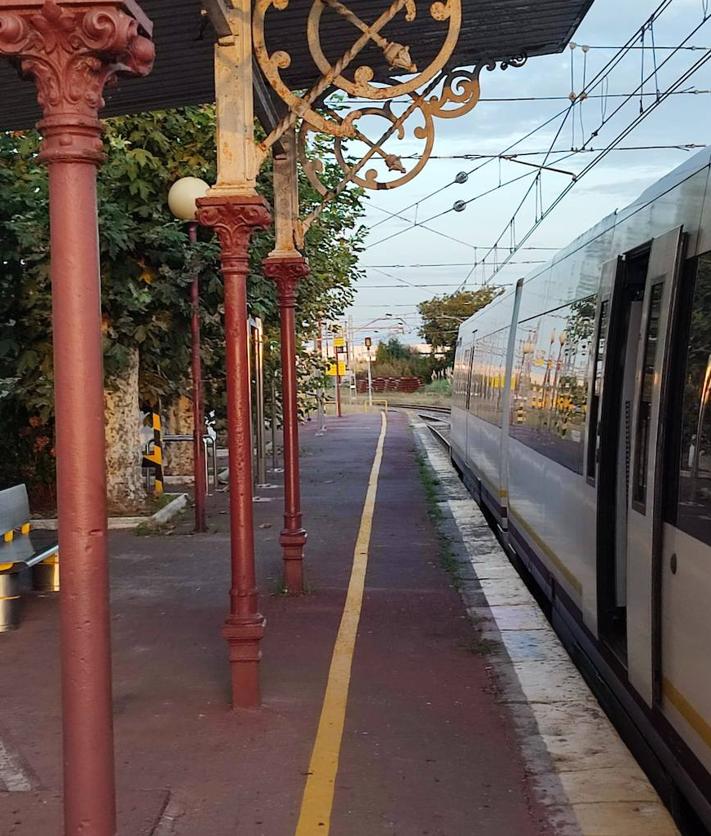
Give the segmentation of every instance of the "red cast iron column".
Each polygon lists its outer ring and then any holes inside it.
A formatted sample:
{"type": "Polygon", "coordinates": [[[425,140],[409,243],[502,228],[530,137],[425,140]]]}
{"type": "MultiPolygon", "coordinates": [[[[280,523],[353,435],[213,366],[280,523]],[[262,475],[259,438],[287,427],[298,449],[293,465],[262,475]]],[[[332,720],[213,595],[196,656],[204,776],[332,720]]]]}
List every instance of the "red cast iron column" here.
{"type": "Polygon", "coordinates": [[[231,570],[230,611],[223,628],[223,634],[228,643],[231,668],[233,707],[256,707],[261,703],[259,681],[260,643],[264,633],[264,617],[259,613],[256,583],[253,524],[251,413],[246,283],[249,265],[248,247],[253,230],[269,226],[270,218],[267,203],[260,197],[236,195],[200,198],[197,202],[199,223],[215,229],[220,239],[224,292],[227,390],[228,408],[229,490],[231,541],[231,570]]]}
{"type": "Polygon", "coordinates": [[[303,528],[300,500],[299,443],[296,364],[295,306],[299,281],[308,274],[309,268],[304,256],[288,257],[269,257],[263,263],[265,275],[276,282],[280,314],[282,384],[285,500],[284,505],[284,527],[280,535],[284,565],[284,580],[287,593],[300,594],[304,592],[303,555],[307,534],[303,528]]]}
{"type": "Polygon", "coordinates": [[[115,1],[61,4],[2,0],[0,7],[0,53],[14,57],[23,76],[35,79],[43,117],[38,126],[44,136],[40,157],[48,166],[50,215],[58,506],[62,583],[60,602],[65,834],[107,836],[116,833],[111,688],[110,628],[104,449],[104,419],[100,289],[96,194],[96,170],[103,158],[99,113],[104,85],[118,73],[146,75],[152,66],[154,46],[139,30],[150,33],[151,25],[136,6],[115,1]]]}
{"type": "MultiPolygon", "coordinates": [[[[193,440],[195,507],[195,532],[202,533],[207,530],[205,501],[207,488],[205,464],[205,449],[203,439],[205,430],[201,354],[199,276],[196,270],[191,285],[191,357],[193,416],[193,440]]],[[[189,238],[192,244],[197,243],[197,223],[189,223],[189,238]]]]}

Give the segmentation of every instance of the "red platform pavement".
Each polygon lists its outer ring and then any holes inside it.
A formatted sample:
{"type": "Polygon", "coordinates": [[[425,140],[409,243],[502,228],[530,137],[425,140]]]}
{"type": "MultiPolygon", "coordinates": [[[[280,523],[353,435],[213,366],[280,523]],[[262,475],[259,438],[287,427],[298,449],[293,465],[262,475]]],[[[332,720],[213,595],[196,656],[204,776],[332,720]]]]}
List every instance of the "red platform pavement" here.
{"type": "MultiPolygon", "coordinates": [[[[228,711],[229,669],[220,627],[226,613],[228,582],[228,524],[225,493],[211,499],[208,535],[189,535],[189,513],[170,535],[136,536],[122,532],[111,537],[116,751],[121,835],[287,836],[296,832],[334,646],[343,609],[370,472],[381,427],[379,414],[330,419],[323,437],[309,424],[302,433],[303,496],[309,595],[291,599],[279,594],[281,489],[259,491],[269,501],[255,503],[261,604],[268,621],[262,666],[264,706],[260,711],[228,711]]],[[[440,547],[418,471],[414,441],[405,416],[390,412],[378,484],[362,610],[355,649],[330,825],[332,836],[383,834],[450,836],[548,833],[543,814],[533,801],[507,707],[497,703],[490,662],[440,561],[440,547]]],[[[0,834],[47,836],[61,833],[60,798],[61,770],[56,599],[28,595],[20,630],[0,637],[0,783],[0,822],[0,834]]]]}

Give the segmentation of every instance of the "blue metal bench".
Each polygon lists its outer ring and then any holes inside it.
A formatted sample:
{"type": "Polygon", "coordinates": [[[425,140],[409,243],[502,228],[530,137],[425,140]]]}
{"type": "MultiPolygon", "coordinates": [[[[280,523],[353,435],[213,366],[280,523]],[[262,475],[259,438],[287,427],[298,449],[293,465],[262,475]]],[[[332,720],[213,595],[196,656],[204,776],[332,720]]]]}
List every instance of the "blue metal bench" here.
{"type": "Polygon", "coordinates": [[[28,496],[25,485],[19,485],[0,491],[0,577],[0,634],[18,626],[21,591],[20,576],[25,569],[31,569],[33,587],[39,591],[59,591],[59,555],[57,543],[38,548],[32,539],[28,496]]]}

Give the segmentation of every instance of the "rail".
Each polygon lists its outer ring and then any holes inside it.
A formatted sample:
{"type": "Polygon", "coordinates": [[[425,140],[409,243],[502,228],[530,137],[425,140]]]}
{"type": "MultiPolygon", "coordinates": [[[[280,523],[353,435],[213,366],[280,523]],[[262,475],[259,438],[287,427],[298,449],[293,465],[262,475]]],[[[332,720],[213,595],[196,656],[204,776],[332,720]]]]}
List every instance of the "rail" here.
{"type": "Polygon", "coordinates": [[[396,407],[406,409],[411,409],[421,411],[435,412],[449,415],[451,412],[451,408],[442,406],[433,406],[425,404],[414,404],[397,402],[395,403],[390,403],[391,407],[396,407]]]}

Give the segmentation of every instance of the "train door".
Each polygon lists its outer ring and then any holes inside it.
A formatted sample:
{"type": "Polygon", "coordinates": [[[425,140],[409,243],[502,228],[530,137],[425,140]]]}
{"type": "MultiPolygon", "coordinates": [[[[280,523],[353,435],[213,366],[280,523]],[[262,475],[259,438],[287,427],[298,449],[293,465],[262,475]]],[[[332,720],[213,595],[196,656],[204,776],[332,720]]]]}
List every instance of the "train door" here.
{"type": "Polygon", "coordinates": [[[472,379],[474,359],[476,348],[476,329],[472,334],[472,340],[471,349],[468,358],[468,362],[466,370],[466,388],[465,411],[465,456],[468,456],[469,446],[469,440],[471,429],[470,412],[472,393],[472,379]]]}
{"type": "Polygon", "coordinates": [[[664,405],[667,395],[670,340],[676,305],[681,254],[684,241],[681,226],[654,240],[651,247],[645,285],[635,377],[631,435],[626,537],[628,591],[627,600],[627,634],[628,674],[630,682],[650,706],[654,703],[654,666],[655,580],[661,545],[662,496],[664,461],[664,405]]]}
{"type": "Polygon", "coordinates": [[[598,427],[594,461],[588,460],[588,474],[594,474],[597,488],[597,530],[598,630],[600,637],[615,654],[623,665],[627,665],[628,601],[628,570],[627,537],[632,435],[632,419],[639,340],[650,251],[647,247],[605,265],[598,314],[598,329],[591,410],[598,427]]]}
{"type": "MultiPolygon", "coordinates": [[[[502,415],[500,453],[499,457],[500,465],[499,481],[500,487],[501,505],[508,507],[509,474],[508,457],[509,441],[511,421],[511,405],[513,390],[513,369],[516,350],[517,333],[524,279],[519,279],[516,284],[512,316],[506,351],[506,360],[504,378],[504,390],[502,400],[502,415]]],[[[501,528],[508,530],[508,518],[506,514],[501,521],[501,528]]]]}
{"type": "Polygon", "coordinates": [[[666,717],[706,766],[711,770],[711,666],[708,662],[708,644],[711,631],[711,446],[711,256],[710,251],[686,262],[682,275],[678,309],[678,324],[674,333],[673,361],[667,387],[669,408],[664,437],[667,454],[664,487],[663,517],[661,527],[661,559],[658,566],[659,589],[655,681],[655,699],[666,717]]]}
{"type": "Polygon", "coordinates": [[[464,349],[462,345],[464,339],[460,336],[458,340],[455,358],[453,385],[451,428],[453,440],[461,440],[462,447],[461,452],[462,456],[466,456],[466,435],[467,415],[465,409],[468,398],[466,386],[466,377],[471,352],[469,348],[464,349]]]}

